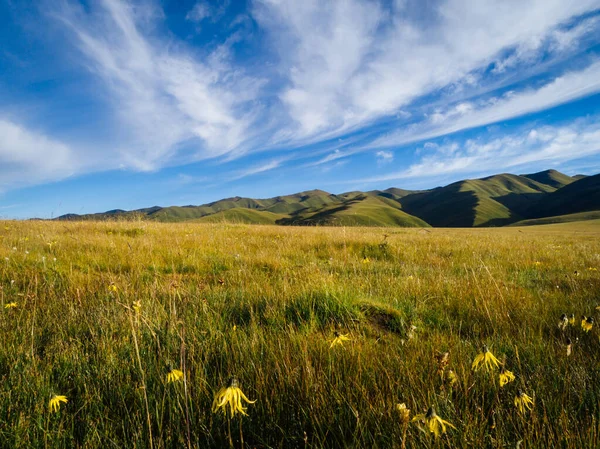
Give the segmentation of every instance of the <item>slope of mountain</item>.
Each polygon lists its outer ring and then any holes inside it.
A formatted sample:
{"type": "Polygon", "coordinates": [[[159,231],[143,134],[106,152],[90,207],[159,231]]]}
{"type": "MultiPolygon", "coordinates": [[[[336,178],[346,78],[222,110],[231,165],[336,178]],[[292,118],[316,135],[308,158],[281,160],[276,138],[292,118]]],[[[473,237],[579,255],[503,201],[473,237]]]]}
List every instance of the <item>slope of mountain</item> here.
{"type": "Polygon", "coordinates": [[[540,172],[521,176],[533,180],[537,182],[551,186],[558,189],[573,182],[577,180],[577,178],[566,175],[555,170],[548,170],[540,172]]]}
{"type": "Polygon", "coordinates": [[[524,220],[510,224],[509,226],[527,226],[542,225],[562,223],[568,223],[580,221],[587,221],[600,220],[600,210],[595,210],[597,211],[583,212],[565,215],[548,217],[533,219],[524,220]]]}
{"type": "Polygon", "coordinates": [[[393,202],[389,203],[382,199],[362,193],[350,198],[340,204],[333,205],[313,211],[309,211],[302,213],[297,213],[286,219],[280,220],[279,224],[306,225],[327,225],[350,226],[390,226],[413,227],[429,227],[427,223],[420,219],[406,213],[400,209],[400,204],[393,202]]]}
{"type": "MultiPolygon", "coordinates": [[[[194,221],[207,222],[229,221],[243,223],[297,225],[388,226],[420,227],[431,226],[444,227],[502,226],[533,219],[560,216],[600,210],[600,175],[571,177],[554,170],[549,170],[525,175],[501,174],[484,178],[460,181],[446,186],[424,191],[413,191],[395,188],[364,192],[354,191],[336,195],[320,190],[314,190],[264,199],[233,197],[198,206],[188,206],[154,207],[132,211],[114,210],[98,214],[81,215],[69,214],[59,217],[58,220],[117,220],[144,219],[168,222],[194,221]]],[[[580,219],[583,215],[556,219],[563,220],[580,219]]]]}
{"type": "Polygon", "coordinates": [[[556,216],[591,211],[600,210],[600,173],[599,175],[589,176],[580,179],[550,194],[541,202],[533,207],[531,218],[536,218],[556,216]]]}
{"type": "Polygon", "coordinates": [[[287,217],[286,215],[276,214],[271,212],[252,209],[235,208],[219,212],[189,221],[192,222],[217,223],[221,222],[251,224],[265,224],[274,225],[277,221],[287,217]]]}
{"type": "Polygon", "coordinates": [[[509,174],[501,174],[480,179],[461,181],[431,191],[405,196],[399,200],[404,211],[421,218],[433,226],[446,227],[501,226],[527,217],[527,210],[530,205],[536,203],[546,194],[555,191],[555,187],[542,183],[526,177],[509,174]]]}

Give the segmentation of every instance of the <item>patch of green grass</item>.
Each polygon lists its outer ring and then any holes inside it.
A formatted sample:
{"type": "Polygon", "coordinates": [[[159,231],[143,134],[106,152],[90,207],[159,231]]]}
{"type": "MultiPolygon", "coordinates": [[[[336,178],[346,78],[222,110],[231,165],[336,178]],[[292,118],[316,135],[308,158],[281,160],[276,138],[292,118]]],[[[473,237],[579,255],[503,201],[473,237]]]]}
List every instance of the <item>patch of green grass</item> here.
{"type": "Polygon", "coordinates": [[[521,447],[574,449],[599,446],[600,388],[598,383],[600,268],[600,228],[592,222],[498,229],[400,229],[251,226],[231,223],[49,222],[0,222],[0,447],[119,448],[229,447],[229,423],[234,447],[241,447],[240,428],[247,448],[342,448],[401,447],[403,437],[407,448],[474,447],[521,447]],[[213,396],[234,374],[245,394],[257,403],[248,404],[247,415],[229,420],[211,411],[213,396]],[[414,423],[404,427],[395,406],[404,402],[414,415],[431,407],[456,427],[437,440],[414,423]],[[470,365],[485,344],[517,379],[500,389],[497,373],[474,372],[470,365]],[[512,402],[519,389],[535,398],[533,410],[521,417],[512,402]],[[448,351],[448,366],[458,378],[452,387],[439,373],[436,355],[448,351]],[[69,402],[50,414],[47,404],[52,394],[66,395],[69,402]],[[575,325],[560,331],[557,325],[561,313],[576,314],[575,325]],[[169,368],[182,369],[186,382],[165,382],[169,368]],[[581,315],[594,317],[597,322],[588,334],[580,326],[581,315]],[[329,347],[339,333],[350,338],[341,345],[329,347]],[[567,338],[573,342],[571,357],[566,355],[567,338]]]}

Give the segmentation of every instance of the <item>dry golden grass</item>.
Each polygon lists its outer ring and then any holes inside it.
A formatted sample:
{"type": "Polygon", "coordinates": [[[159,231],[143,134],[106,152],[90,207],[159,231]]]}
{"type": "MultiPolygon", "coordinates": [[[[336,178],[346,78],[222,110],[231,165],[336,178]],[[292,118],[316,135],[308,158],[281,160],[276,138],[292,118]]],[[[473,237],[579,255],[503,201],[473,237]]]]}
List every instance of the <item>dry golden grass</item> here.
{"type": "Polygon", "coordinates": [[[303,448],[440,447],[485,448],[544,448],[600,447],[600,346],[598,329],[600,294],[600,226],[583,224],[501,229],[453,229],[298,228],[225,224],[73,223],[33,222],[0,222],[0,447],[21,448],[129,448],[228,447],[230,426],[234,447],[252,447],[303,448]],[[229,419],[211,410],[214,394],[228,383],[229,376],[237,376],[244,394],[258,402],[246,405],[248,416],[229,419]],[[415,423],[404,426],[396,404],[404,403],[415,415],[435,406],[438,415],[456,426],[438,439],[415,423]],[[500,389],[497,372],[473,371],[470,365],[485,343],[517,378],[500,389]],[[519,389],[534,398],[533,411],[520,415],[513,403],[519,389]],[[557,327],[561,313],[575,314],[576,324],[562,331],[557,327]],[[68,397],[57,412],[50,413],[48,403],[53,394],[68,397]],[[593,316],[597,322],[588,334],[580,328],[581,315],[593,316]],[[170,368],[185,372],[184,379],[166,382],[170,368]],[[336,331],[351,339],[330,348],[336,331]],[[451,368],[458,381],[451,387],[447,375],[451,368]],[[573,353],[567,358],[566,343],[571,338],[573,353]],[[449,351],[446,363],[434,356],[449,351]]]}

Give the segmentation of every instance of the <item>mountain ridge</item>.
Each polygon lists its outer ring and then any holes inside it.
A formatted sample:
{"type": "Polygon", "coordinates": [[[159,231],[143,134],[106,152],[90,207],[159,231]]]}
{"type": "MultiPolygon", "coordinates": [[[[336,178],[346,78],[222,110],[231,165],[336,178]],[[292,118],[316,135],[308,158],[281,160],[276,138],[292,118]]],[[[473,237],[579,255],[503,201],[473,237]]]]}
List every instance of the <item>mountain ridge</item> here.
{"type": "Polygon", "coordinates": [[[318,189],[308,190],[292,194],[260,199],[235,196],[196,206],[157,206],[129,211],[115,209],[101,213],[80,215],[74,214],[65,214],[54,220],[119,220],[144,219],[166,222],[210,222],[229,221],[255,224],[349,226],[450,227],[481,227],[504,226],[527,220],[551,217],[555,215],[581,217],[578,213],[600,210],[600,175],[572,177],[554,170],[547,170],[536,173],[519,175],[503,173],[476,179],[468,179],[457,181],[448,185],[426,190],[409,190],[393,187],[384,190],[358,191],[334,194],[318,189]]]}

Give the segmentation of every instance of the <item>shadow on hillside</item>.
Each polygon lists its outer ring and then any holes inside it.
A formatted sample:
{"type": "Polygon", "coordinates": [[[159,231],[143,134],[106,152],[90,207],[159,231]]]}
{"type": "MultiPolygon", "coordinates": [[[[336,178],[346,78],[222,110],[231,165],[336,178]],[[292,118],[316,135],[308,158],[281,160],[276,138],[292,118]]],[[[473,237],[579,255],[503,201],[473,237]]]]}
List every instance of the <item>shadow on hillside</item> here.
{"type": "Polygon", "coordinates": [[[513,193],[498,197],[493,197],[492,199],[508,208],[511,212],[511,217],[515,222],[524,219],[533,218],[535,207],[547,198],[549,194],[541,192],[539,193],[521,193],[523,194],[513,193]]]}
{"type": "Polygon", "coordinates": [[[346,201],[340,205],[325,210],[308,217],[303,216],[304,214],[312,212],[310,208],[303,209],[293,212],[288,219],[288,217],[277,220],[276,224],[281,225],[314,226],[329,223],[332,221],[331,216],[339,212],[347,210],[354,204],[358,203],[367,198],[364,194],[358,196],[346,201]]]}
{"type": "Polygon", "coordinates": [[[418,217],[435,227],[469,227],[473,226],[476,216],[476,210],[479,200],[476,194],[471,191],[460,191],[461,183],[456,183],[446,187],[427,192],[411,194],[401,199],[402,210],[407,213],[418,217]]]}

